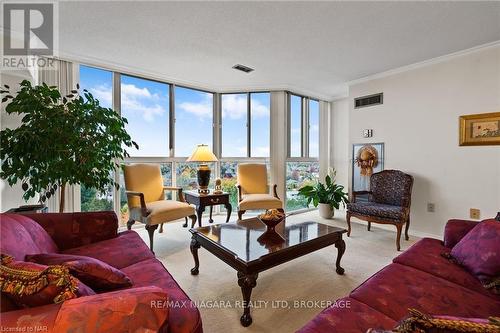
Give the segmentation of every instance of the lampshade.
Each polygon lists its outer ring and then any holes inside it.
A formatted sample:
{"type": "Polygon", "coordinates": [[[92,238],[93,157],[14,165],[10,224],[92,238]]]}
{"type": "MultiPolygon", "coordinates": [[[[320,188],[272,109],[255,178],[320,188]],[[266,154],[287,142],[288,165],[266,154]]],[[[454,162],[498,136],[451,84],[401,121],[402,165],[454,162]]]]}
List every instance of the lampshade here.
{"type": "Polygon", "coordinates": [[[187,162],[214,162],[219,160],[216,157],[212,152],[207,145],[201,144],[199,144],[195,149],[192,154],[187,160],[187,162]]]}

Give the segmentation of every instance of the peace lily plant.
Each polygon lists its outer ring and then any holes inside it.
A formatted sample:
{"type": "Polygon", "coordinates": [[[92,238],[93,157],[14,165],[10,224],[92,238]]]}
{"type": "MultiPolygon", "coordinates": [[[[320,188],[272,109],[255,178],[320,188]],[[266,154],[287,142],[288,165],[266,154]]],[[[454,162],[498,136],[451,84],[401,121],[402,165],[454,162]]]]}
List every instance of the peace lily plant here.
{"type": "Polygon", "coordinates": [[[347,192],[344,192],[344,186],[336,183],[336,169],[331,168],[325,178],[325,183],[318,182],[318,184],[305,186],[299,189],[299,194],[307,199],[307,206],[312,202],[315,208],[319,206],[319,213],[322,218],[332,218],[334,214],[334,209],[339,209],[341,204],[344,207],[349,202],[347,192]]]}

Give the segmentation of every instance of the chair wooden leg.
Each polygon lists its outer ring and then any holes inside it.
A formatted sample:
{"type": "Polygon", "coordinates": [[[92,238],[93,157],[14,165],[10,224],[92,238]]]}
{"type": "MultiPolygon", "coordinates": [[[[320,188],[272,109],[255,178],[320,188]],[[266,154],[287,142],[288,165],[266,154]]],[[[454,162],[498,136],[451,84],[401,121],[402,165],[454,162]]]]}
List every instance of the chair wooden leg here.
{"type": "MultiPolygon", "coordinates": [[[[195,225],[197,220],[197,215],[193,214],[194,215],[190,215],[189,217],[192,221],[191,228],[194,228],[195,225]]],[[[201,228],[201,223],[200,226],[201,228]]]]}
{"type": "Polygon", "coordinates": [[[130,218],[127,222],[127,229],[130,230],[131,230],[132,226],[135,222],[135,220],[131,219],[130,218]]]}
{"type": "Polygon", "coordinates": [[[351,221],[350,223],[351,214],[348,212],[347,211],[346,218],[348,229],[347,236],[350,237],[351,231],[351,221]]]}
{"type": "Polygon", "coordinates": [[[401,223],[397,223],[396,226],[397,230],[396,243],[397,251],[400,251],[400,241],[402,230],[403,224],[401,223]]]}
{"type": "Polygon", "coordinates": [[[189,218],[185,217],[185,223],[181,226],[185,228],[188,226],[188,219],[189,218]]]}
{"type": "Polygon", "coordinates": [[[163,233],[163,227],[164,223],[161,223],[160,226],[159,233],[163,233]]]}
{"type": "Polygon", "coordinates": [[[146,225],[145,227],[148,232],[150,241],[150,249],[153,254],[154,254],[153,247],[153,238],[154,232],[158,227],[158,225],[146,225]]]}
{"type": "Polygon", "coordinates": [[[241,220],[242,220],[242,218],[243,214],[247,211],[245,210],[238,210],[238,219],[241,220]]]}
{"type": "Polygon", "coordinates": [[[368,231],[372,230],[371,229],[371,223],[372,222],[368,221],[367,228],[368,231]]]}
{"type": "Polygon", "coordinates": [[[405,233],[405,240],[407,241],[409,240],[408,229],[409,231],[410,220],[409,216],[407,222],[406,220],[405,233]]]}

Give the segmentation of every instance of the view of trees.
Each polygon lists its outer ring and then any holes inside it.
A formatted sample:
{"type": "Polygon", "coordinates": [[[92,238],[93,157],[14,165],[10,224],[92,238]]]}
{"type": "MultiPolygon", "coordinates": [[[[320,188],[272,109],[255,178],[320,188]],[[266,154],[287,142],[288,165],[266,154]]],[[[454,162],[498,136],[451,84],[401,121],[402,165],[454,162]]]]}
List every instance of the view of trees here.
{"type": "Polygon", "coordinates": [[[306,185],[311,185],[316,184],[319,178],[319,162],[286,162],[286,210],[291,211],[304,208],[307,208],[307,199],[304,198],[298,195],[298,189],[306,185]]]}

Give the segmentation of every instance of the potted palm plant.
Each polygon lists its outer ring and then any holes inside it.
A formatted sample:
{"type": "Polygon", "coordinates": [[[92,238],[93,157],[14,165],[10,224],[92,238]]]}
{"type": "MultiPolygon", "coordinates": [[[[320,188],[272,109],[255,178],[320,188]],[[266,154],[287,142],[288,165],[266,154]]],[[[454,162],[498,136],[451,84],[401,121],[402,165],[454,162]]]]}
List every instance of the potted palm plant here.
{"type": "Polygon", "coordinates": [[[307,199],[307,206],[312,202],[315,207],[319,207],[319,213],[321,217],[328,219],[332,218],[334,215],[334,209],[339,209],[340,205],[344,206],[349,202],[346,191],[344,193],[344,186],[335,183],[336,172],[334,169],[330,169],[328,174],[325,178],[325,183],[318,182],[317,184],[305,186],[299,189],[299,194],[307,199]]]}

